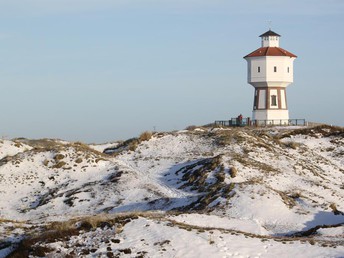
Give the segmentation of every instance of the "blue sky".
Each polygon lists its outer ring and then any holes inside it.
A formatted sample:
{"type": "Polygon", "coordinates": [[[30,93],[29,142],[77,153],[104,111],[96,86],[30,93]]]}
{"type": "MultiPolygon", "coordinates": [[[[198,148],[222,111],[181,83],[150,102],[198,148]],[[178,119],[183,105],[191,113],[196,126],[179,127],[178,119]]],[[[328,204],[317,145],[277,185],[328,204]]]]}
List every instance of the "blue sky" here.
{"type": "Polygon", "coordinates": [[[169,131],[184,128],[189,125],[200,125],[237,116],[240,112],[245,116],[252,116],[253,87],[246,83],[246,62],[243,57],[260,46],[260,35],[268,29],[268,20],[272,20],[272,29],[281,35],[281,47],[299,56],[294,65],[294,82],[287,90],[290,117],[344,126],[344,86],[342,80],[344,69],[344,0],[293,0],[289,1],[255,0],[230,1],[226,0],[122,0],[118,1],[102,0],[0,0],[0,86],[1,94],[0,133],[2,137],[59,138],[74,141],[103,142],[134,137],[147,130],[169,131]]]}

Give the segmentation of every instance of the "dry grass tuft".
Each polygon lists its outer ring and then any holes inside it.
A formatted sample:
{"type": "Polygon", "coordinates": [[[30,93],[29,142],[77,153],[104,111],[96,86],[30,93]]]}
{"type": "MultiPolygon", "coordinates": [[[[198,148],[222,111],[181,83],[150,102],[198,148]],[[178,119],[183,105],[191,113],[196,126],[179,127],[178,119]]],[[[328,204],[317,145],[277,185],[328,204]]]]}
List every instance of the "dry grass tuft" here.
{"type": "Polygon", "coordinates": [[[279,173],[280,171],[276,168],[270,165],[245,156],[240,154],[235,153],[231,156],[233,156],[233,160],[240,163],[245,167],[250,167],[258,170],[264,173],[268,173],[266,174],[273,173],[279,173]]]}
{"type": "Polygon", "coordinates": [[[336,215],[344,215],[344,212],[338,210],[336,204],[335,203],[331,203],[329,207],[331,208],[333,213],[336,215]]]}
{"type": "Polygon", "coordinates": [[[291,198],[294,199],[296,199],[303,197],[302,196],[300,192],[301,191],[297,191],[293,192],[287,195],[291,198]]]}
{"type": "Polygon", "coordinates": [[[23,138],[18,138],[14,141],[18,143],[23,143],[32,147],[36,150],[38,150],[38,151],[43,149],[44,150],[50,151],[51,150],[59,151],[63,145],[63,144],[55,140],[49,139],[42,139],[34,140],[23,138]]]}
{"type": "Polygon", "coordinates": [[[286,138],[295,135],[306,135],[314,137],[321,137],[340,136],[344,136],[344,129],[343,127],[333,126],[327,125],[326,124],[322,125],[313,127],[307,127],[295,130],[289,131],[278,137],[281,138],[286,138]]]}
{"type": "Polygon", "coordinates": [[[53,164],[52,168],[57,168],[57,169],[61,168],[67,164],[67,163],[63,161],[61,161],[57,162],[54,166],[53,164]]]}
{"type": "Polygon", "coordinates": [[[142,133],[141,134],[138,138],[132,138],[120,143],[115,147],[108,148],[104,150],[104,153],[108,155],[109,154],[116,156],[124,151],[135,151],[141,142],[145,141],[149,141],[152,138],[153,134],[153,133],[149,131],[146,131],[142,133]]]}
{"type": "Polygon", "coordinates": [[[14,146],[18,148],[22,147],[23,145],[23,144],[17,141],[14,141],[14,146]]]}
{"type": "Polygon", "coordinates": [[[184,129],[189,131],[193,131],[198,128],[196,127],[198,126],[192,125],[188,126],[184,129]]]}
{"type": "Polygon", "coordinates": [[[301,146],[301,144],[296,142],[289,141],[289,142],[282,143],[282,145],[288,148],[296,149],[301,146]]]}
{"type": "Polygon", "coordinates": [[[49,165],[49,161],[50,160],[46,159],[42,162],[44,166],[48,166],[49,165]]]}
{"type": "Polygon", "coordinates": [[[57,241],[63,241],[67,240],[72,236],[80,234],[80,230],[87,231],[93,230],[97,228],[112,227],[114,226],[117,233],[119,233],[127,223],[141,216],[158,218],[162,216],[161,214],[131,212],[130,213],[114,214],[101,214],[94,216],[76,218],[66,221],[52,222],[46,225],[40,233],[29,236],[20,242],[15,250],[7,257],[13,258],[32,257],[46,257],[47,254],[53,250],[44,245],[50,243],[57,241]]]}
{"type": "Polygon", "coordinates": [[[139,136],[139,140],[140,142],[145,141],[147,141],[151,139],[153,134],[153,133],[149,131],[146,131],[140,134],[142,135],[139,136]]]}
{"type": "Polygon", "coordinates": [[[137,141],[132,141],[128,146],[128,150],[133,151],[135,151],[137,148],[139,144],[139,141],[135,140],[137,141]]]}
{"type": "Polygon", "coordinates": [[[79,164],[80,163],[84,160],[82,158],[78,158],[74,161],[79,164]]]}
{"type": "Polygon", "coordinates": [[[212,158],[203,159],[193,164],[186,166],[182,168],[176,172],[177,176],[179,173],[183,174],[182,179],[185,183],[179,188],[185,188],[187,187],[202,194],[198,199],[198,200],[184,207],[177,209],[183,211],[197,210],[210,211],[220,204],[221,197],[229,200],[233,195],[231,193],[234,188],[234,184],[229,184],[225,183],[226,175],[224,166],[222,163],[222,155],[219,155],[212,158]],[[217,180],[213,180],[212,176],[213,177],[217,180]]]}
{"type": "Polygon", "coordinates": [[[59,153],[55,155],[54,158],[55,161],[59,161],[65,158],[66,157],[62,154],[59,154],[59,153]]]}
{"type": "Polygon", "coordinates": [[[233,178],[236,177],[237,173],[238,173],[237,169],[233,166],[231,167],[229,172],[231,177],[233,178]]]}
{"type": "Polygon", "coordinates": [[[275,189],[269,188],[271,189],[275,191],[275,192],[279,194],[282,200],[285,204],[286,205],[291,209],[292,208],[296,205],[296,203],[295,199],[285,193],[281,191],[279,191],[275,189]]]}

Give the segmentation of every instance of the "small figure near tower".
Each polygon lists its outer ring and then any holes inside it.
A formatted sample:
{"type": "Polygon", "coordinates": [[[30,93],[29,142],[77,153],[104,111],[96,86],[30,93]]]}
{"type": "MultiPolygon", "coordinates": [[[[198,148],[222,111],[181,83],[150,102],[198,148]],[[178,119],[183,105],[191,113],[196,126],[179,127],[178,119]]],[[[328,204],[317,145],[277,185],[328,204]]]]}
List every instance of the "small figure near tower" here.
{"type": "Polygon", "coordinates": [[[293,62],[297,56],[279,47],[279,41],[280,35],[274,32],[271,29],[259,36],[262,38],[261,47],[244,57],[248,65],[248,75],[247,79],[249,84],[250,84],[255,88],[253,110],[252,119],[252,123],[259,125],[264,123],[275,124],[288,124],[289,120],[289,114],[286,95],[286,87],[293,82],[293,62]]]}

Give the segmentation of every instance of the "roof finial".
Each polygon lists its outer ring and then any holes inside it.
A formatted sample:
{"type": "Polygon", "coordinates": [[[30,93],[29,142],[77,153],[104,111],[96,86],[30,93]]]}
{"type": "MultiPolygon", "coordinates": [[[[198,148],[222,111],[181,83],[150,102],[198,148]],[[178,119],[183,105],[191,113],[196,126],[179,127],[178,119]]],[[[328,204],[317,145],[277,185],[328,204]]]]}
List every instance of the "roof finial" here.
{"type": "Polygon", "coordinates": [[[272,21],[270,20],[268,20],[269,29],[271,32],[271,27],[272,21]]]}

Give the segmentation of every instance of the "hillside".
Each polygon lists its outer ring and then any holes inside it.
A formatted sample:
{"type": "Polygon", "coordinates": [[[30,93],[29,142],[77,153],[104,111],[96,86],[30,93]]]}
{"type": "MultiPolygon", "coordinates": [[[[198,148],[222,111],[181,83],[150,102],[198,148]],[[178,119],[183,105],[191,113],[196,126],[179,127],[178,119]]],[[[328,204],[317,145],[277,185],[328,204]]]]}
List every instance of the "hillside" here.
{"type": "Polygon", "coordinates": [[[344,145],[344,129],[339,127],[319,126],[311,128],[282,127],[262,128],[201,128],[168,133],[143,134],[139,138],[105,145],[91,145],[46,139],[38,140],[20,139],[0,141],[0,257],[4,257],[14,251],[9,257],[81,257],[288,257],[344,257],[344,145]]]}

